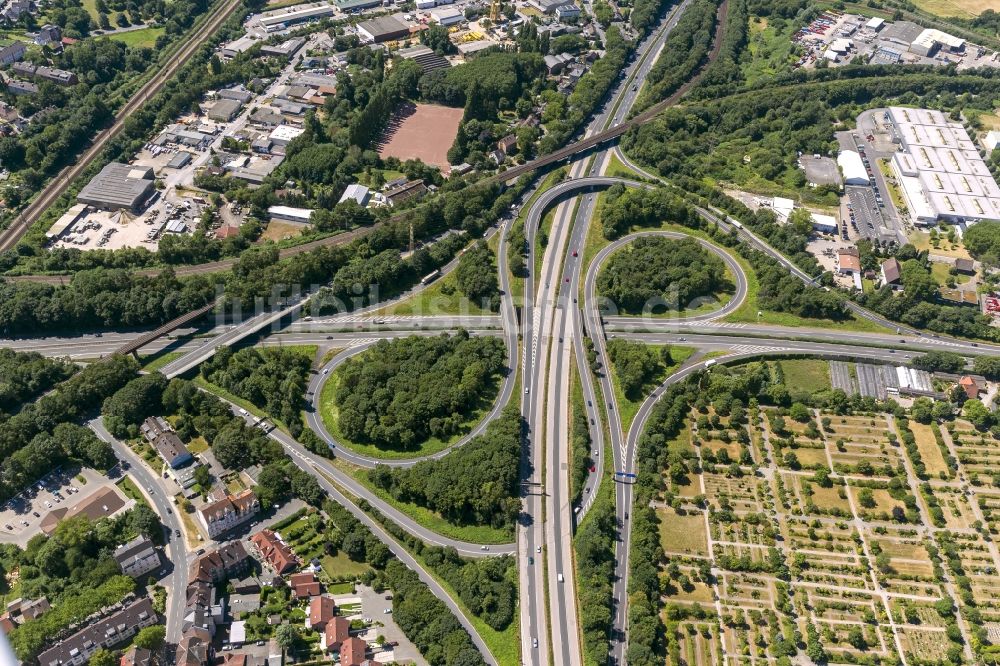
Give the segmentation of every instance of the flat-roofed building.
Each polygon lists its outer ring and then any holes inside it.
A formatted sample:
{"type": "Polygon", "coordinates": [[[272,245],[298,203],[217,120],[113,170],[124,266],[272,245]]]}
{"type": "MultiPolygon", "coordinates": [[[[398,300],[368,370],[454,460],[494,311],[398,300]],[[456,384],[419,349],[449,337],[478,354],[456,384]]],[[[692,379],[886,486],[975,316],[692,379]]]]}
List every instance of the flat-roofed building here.
{"type": "Polygon", "coordinates": [[[154,191],[154,174],[152,168],[134,166],[111,161],[77,194],[77,201],[102,209],[115,211],[121,209],[138,213],[154,191]]]}
{"type": "Polygon", "coordinates": [[[310,209],[276,205],[268,208],[269,219],[273,221],[276,220],[296,224],[305,225],[309,223],[314,210],[310,209]]]}
{"type": "Polygon", "coordinates": [[[448,26],[457,24],[461,22],[465,19],[463,12],[457,8],[451,7],[441,7],[443,8],[434,9],[429,12],[432,21],[443,26],[448,26]]]}
{"type": "Polygon", "coordinates": [[[967,226],[983,219],[1000,220],[1000,189],[964,127],[959,123],[950,121],[939,110],[890,107],[886,115],[892,126],[894,139],[902,149],[894,154],[890,162],[911,218],[919,224],[935,224],[943,220],[967,226]]]}
{"type": "Polygon", "coordinates": [[[334,6],[327,2],[319,2],[292,6],[260,17],[259,22],[266,29],[272,29],[290,26],[305,22],[332,16],[336,10],[334,6]]]}
{"type": "Polygon", "coordinates": [[[378,43],[393,40],[410,34],[410,26],[394,16],[384,16],[360,22],[357,27],[358,34],[362,41],[372,43],[378,43]]]}
{"type": "Polygon", "coordinates": [[[273,145],[278,146],[286,146],[293,140],[304,133],[304,129],[287,125],[279,125],[272,130],[268,137],[273,145]]]}
{"type": "Polygon", "coordinates": [[[856,151],[850,150],[845,150],[838,153],[837,162],[843,174],[845,185],[869,185],[869,179],[866,169],[860,156],[856,151]]]}

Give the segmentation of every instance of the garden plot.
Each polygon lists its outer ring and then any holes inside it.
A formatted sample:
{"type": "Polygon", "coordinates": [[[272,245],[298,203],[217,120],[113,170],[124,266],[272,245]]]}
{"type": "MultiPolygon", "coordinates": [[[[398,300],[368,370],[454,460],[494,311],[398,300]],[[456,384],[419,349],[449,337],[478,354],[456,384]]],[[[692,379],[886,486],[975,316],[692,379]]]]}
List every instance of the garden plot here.
{"type": "Polygon", "coordinates": [[[773,581],[768,577],[752,573],[723,571],[719,576],[719,584],[721,600],[724,605],[733,607],[737,606],[750,610],[754,609],[763,611],[775,607],[776,603],[774,585],[773,581]]]}
{"type": "Polygon", "coordinates": [[[693,413],[692,442],[700,447],[700,453],[704,462],[727,465],[735,461],[743,461],[745,465],[753,463],[750,435],[745,425],[732,425],[729,418],[721,416],[710,410],[705,414],[693,413]]]}
{"type": "Polygon", "coordinates": [[[937,441],[931,425],[922,424],[910,419],[908,426],[914,435],[918,452],[928,475],[935,478],[940,478],[943,473],[945,479],[951,476],[943,453],[937,441]]]}
{"type": "Polygon", "coordinates": [[[802,515],[823,515],[828,516],[851,517],[851,512],[846,491],[843,484],[840,480],[831,480],[832,485],[826,487],[815,481],[809,476],[790,474],[782,474],[785,487],[789,489],[793,499],[792,508],[793,512],[802,515]]]}
{"type": "Polygon", "coordinates": [[[756,479],[749,476],[738,478],[730,478],[723,474],[704,473],[705,495],[710,507],[716,510],[725,509],[739,515],[751,513],[763,513],[765,508],[761,496],[767,489],[756,479]]]}
{"type": "Polygon", "coordinates": [[[886,522],[897,520],[898,510],[906,511],[906,504],[902,497],[894,497],[887,488],[856,485],[849,484],[847,489],[852,499],[856,511],[859,517],[867,521],[881,521],[886,522]]]}
{"type": "Polygon", "coordinates": [[[730,618],[736,618],[742,621],[738,624],[727,624],[723,626],[723,638],[728,659],[726,664],[762,664],[773,663],[774,659],[769,658],[765,647],[771,643],[771,630],[767,622],[767,618],[761,615],[759,624],[752,616],[752,612],[746,612],[739,608],[733,609],[727,609],[730,618]]]}
{"type": "Polygon", "coordinates": [[[883,627],[879,625],[871,625],[861,622],[832,622],[816,619],[815,623],[821,634],[824,646],[830,655],[832,661],[846,663],[858,663],[852,655],[862,652],[868,655],[878,655],[884,657],[893,658],[896,654],[889,627],[883,627]],[[861,651],[857,646],[857,640],[852,636],[859,630],[863,639],[861,651]]]}
{"type": "Polygon", "coordinates": [[[778,410],[766,410],[764,422],[769,441],[780,466],[793,469],[800,467],[810,469],[829,466],[823,440],[817,424],[811,419],[806,422],[799,422],[787,416],[780,415],[778,410]]]}
{"type": "Polygon", "coordinates": [[[708,556],[708,544],[706,534],[706,522],[704,514],[700,511],[680,514],[672,509],[664,508],[657,508],[656,512],[659,519],[659,530],[661,542],[664,552],[668,555],[678,555],[704,557],[708,556]]]}
{"type": "MultiPolygon", "coordinates": [[[[945,487],[935,487],[933,491],[945,518],[945,528],[950,529],[964,530],[970,528],[977,519],[969,498],[964,495],[960,489],[945,487]]],[[[983,508],[983,512],[987,514],[987,522],[992,529],[994,525],[990,519],[987,510],[983,505],[985,499],[986,505],[1000,512],[1000,495],[989,495],[981,494],[977,490],[977,498],[983,508]]],[[[1000,513],[996,513],[996,519],[1000,521],[1000,513]]]]}
{"type": "Polygon", "coordinates": [[[891,428],[883,415],[867,416],[839,416],[826,413],[823,417],[823,428],[829,453],[835,469],[842,472],[871,473],[885,474],[887,465],[895,468],[901,463],[899,449],[890,440],[891,428]]]}
{"type": "Polygon", "coordinates": [[[906,655],[911,663],[916,659],[928,663],[947,663],[948,650],[951,645],[943,627],[939,628],[905,626],[897,629],[906,655]]]}
{"type": "Polygon", "coordinates": [[[964,466],[967,473],[987,476],[991,476],[1000,470],[1000,442],[994,440],[990,434],[977,431],[970,423],[958,418],[954,423],[949,423],[946,428],[956,450],[959,462],[964,466]]]}
{"type": "Polygon", "coordinates": [[[664,577],[666,585],[662,588],[669,603],[677,603],[690,605],[697,604],[705,605],[713,603],[713,592],[709,585],[699,580],[699,574],[694,567],[686,566],[679,566],[680,580],[670,579],[668,575],[664,577]]]}
{"type": "Polygon", "coordinates": [[[788,535],[786,543],[791,556],[791,568],[798,581],[824,586],[858,589],[870,589],[871,583],[867,565],[858,550],[855,540],[856,531],[851,524],[828,521],[790,519],[785,527],[788,535]]]}
{"type": "Polygon", "coordinates": [[[679,654],[667,661],[672,666],[713,666],[721,661],[721,655],[717,625],[706,622],[682,622],[676,626],[674,634],[679,648],[679,654]]]}

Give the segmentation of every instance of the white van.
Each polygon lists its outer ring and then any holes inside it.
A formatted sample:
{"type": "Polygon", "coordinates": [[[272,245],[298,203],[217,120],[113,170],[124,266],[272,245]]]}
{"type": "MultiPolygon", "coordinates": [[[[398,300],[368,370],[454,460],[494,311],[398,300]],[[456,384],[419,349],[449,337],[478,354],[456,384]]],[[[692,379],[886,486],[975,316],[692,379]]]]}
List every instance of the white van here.
{"type": "Polygon", "coordinates": [[[559,583],[563,583],[564,581],[564,577],[562,573],[558,573],[557,576],[557,580],[559,583]]]}

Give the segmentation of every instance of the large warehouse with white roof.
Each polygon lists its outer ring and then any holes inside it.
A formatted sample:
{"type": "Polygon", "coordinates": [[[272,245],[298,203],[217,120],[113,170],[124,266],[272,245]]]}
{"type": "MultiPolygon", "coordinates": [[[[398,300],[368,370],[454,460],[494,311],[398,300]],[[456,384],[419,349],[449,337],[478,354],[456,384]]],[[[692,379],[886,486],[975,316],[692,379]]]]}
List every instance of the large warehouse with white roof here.
{"type": "Polygon", "coordinates": [[[944,114],[938,110],[889,107],[887,117],[893,126],[894,141],[898,142],[902,150],[893,155],[891,164],[912,218],[916,223],[929,224],[945,221],[968,225],[984,219],[1000,220],[1000,189],[965,129],[960,123],[948,121],[944,114]]]}

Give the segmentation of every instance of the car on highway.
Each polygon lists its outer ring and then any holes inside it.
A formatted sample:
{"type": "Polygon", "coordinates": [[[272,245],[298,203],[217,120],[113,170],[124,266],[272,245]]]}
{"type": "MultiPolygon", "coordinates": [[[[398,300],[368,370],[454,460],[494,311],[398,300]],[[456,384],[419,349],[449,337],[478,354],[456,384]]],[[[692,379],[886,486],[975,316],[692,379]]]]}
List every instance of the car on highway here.
{"type": "Polygon", "coordinates": [[[532,638],[532,647],[536,649],[538,648],[538,642],[537,638],[532,638]]]}
{"type": "Polygon", "coordinates": [[[537,546],[536,551],[537,553],[541,553],[541,546],[537,546]]]}
{"type": "Polygon", "coordinates": [[[533,565],[534,563],[534,558],[533,556],[529,556],[528,561],[529,565],[533,565]]]}
{"type": "Polygon", "coordinates": [[[575,257],[579,256],[578,255],[578,251],[577,250],[573,250],[572,252],[572,256],[575,257]]]}
{"type": "Polygon", "coordinates": [[[564,577],[562,573],[558,573],[557,576],[557,580],[559,583],[563,583],[564,581],[564,577]]]}

